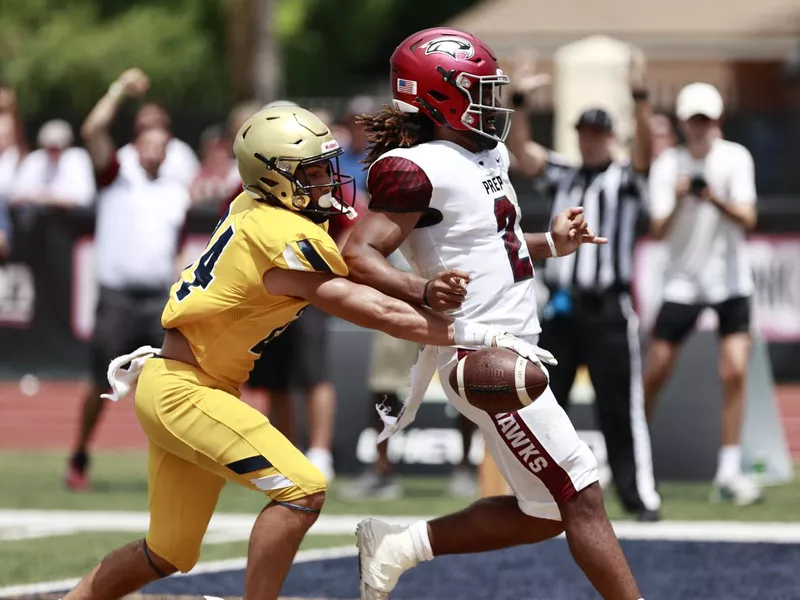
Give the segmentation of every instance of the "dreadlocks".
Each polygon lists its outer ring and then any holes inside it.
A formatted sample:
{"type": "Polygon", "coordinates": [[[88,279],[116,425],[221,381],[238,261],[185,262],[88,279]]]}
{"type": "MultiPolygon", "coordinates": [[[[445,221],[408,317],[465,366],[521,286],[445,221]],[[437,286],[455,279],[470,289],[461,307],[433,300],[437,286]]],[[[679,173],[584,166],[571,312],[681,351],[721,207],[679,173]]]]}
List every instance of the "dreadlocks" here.
{"type": "Polygon", "coordinates": [[[367,145],[367,155],[363,161],[366,165],[370,165],[386,152],[399,147],[405,148],[434,140],[434,122],[421,113],[405,113],[386,105],[381,111],[374,115],[363,114],[355,118],[357,123],[363,125],[366,131],[367,145]]]}

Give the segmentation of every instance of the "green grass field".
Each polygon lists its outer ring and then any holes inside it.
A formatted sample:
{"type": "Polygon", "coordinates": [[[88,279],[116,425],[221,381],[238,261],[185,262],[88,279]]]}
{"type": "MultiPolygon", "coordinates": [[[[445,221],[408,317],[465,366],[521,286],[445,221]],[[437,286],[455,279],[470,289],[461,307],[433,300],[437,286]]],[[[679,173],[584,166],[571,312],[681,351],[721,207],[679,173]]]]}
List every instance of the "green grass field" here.
{"type": "MultiPolygon", "coordinates": [[[[101,453],[94,458],[92,492],[76,494],[67,492],[61,484],[66,457],[59,454],[44,452],[0,452],[0,471],[3,475],[0,490],[0,509],[147,511],[146,463],[142,452],[101,453]]],[[[20,540],[3,540],[0,527],[0,586],[80,576],[107,552],[117,546],[141,536],[131,532],[99,532],[20,540]]],[[[710,505],[707,500],[709,485],[665,483],[660,489],[664,502],[663,514],[666,519],[685,520],[800,521],[800,481],[767,489],[765,503],[743,509],[728,505],[710,505]]],[[[468,500],[447,498],[444,478],[407,477],[402,480],[406,495],[401,500],[352,502],[341,500],[336,492],[348,483],[346,478],[338,478],[330,490],[323,515],[435,515],[457,510],[468,504],[468,500]]],[[[265,505],[263,496],[229,484],[221,496],[217,512],[255,514],[265,505]]],[[[245,557],[247,541],[205,544],[202,555],[202,561],[245,557]]],[[[354,543],[354,535],[309,535],[302,546],[306,549],[349,545],[354,543]]],[[[627,519],[613,495],[608,493],[607,508],[612,519],[627,519]]]]}

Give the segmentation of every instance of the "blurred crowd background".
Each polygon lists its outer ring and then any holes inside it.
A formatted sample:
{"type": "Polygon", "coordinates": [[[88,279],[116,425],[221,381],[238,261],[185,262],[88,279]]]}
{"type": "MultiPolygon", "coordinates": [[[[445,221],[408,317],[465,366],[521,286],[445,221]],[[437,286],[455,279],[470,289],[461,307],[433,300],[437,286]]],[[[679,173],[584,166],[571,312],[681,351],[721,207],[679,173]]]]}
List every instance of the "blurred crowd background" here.
{"type": "MultiPolygon", "coordinates": [[[[232,139],[242,122],[268,102],[293,101],[320,114],[344,148],[341,169],[357,178],[357,207],[365,209],[364,134],[354,116],[375,111],[388,101],[388,57],[397,44],[414,30],[447,23],[470,31],[492,46],[503,64],[511,65],[520,51],[536,50],[536,70],[554,80],[535,94],[531,122],[535,142],[574,156],[576,142],[563,139],[561,121],[573,119],[559,97],[558,50],[598,34],[635,47],[646,60],[646,77],[653,109],[653,157],[681,140],[674,117],[675,99],[682,86],[697,81],[712,83],[725,99],[724,137],[748,147],[755,163],[759,218],[756,234],[793,242],[756,274],[758,303],[771,328],[764,336],[775,379],[782,385],[800,382],[800,256],[791,255],[800,245],[800,9],[795,0],[672,0],[668,11],[661,0],[546,1],[535,0],[141,0],[135,3],[118,0],[34,0],[23,2],[0,1],[0,263],[0,375],[8,384],[3,393],[14,393],[21,378],[82,381],[90,371],[89,349],[98,292],[91,246],[98,188],[97,167],[84,147],[80,130],[94,106],[126,70],[136,66],[147,78],[146,89],[122,99],[108,127],[124,167],[124,149],[155,122],[171,136],[158,175],[178,183],[188,194],[179,265],[193,260],[227,202],[241,189],[232,154],[232,139]]],[[[331,369],[298,385],[317,409],[319,427],[331,429],[347,403],[359,404],[356,413],[366,421],[372,400],[392,393],[403,382],[373,383],[366,375],[356,390],[350,376],[331,369]],[[343,389],[336,377],[350,380],[343,389]]],[[[544,187],[516,172],[512,174],[523,213],[523,230],[542,230],[548,222],[552,200],[544,187]]],[[[346,466],[377,461],[383,476],[392,471],[385,451],[379,456],[365,449],[370,443],[343,445],[334,429],[314,443],[346,466]]],[[[464,449],[440,462],[462,466],[453,489],[475,494],[474,472],[469,465],[471,429],[463,429],[464,449]]],[[[631,135],[631,115],[616,115],[624,147],[631,135]]],[[[390,349],[371,375],[398,365],[390,349]]],[[[397,492],[385,479],[379,486],[387,495],[397,492]]],[[[314,429],[315,418],[310,410],[305,429],[314,429]]],[[[584,87],[589,102],[595,82],[584,87]]]]}

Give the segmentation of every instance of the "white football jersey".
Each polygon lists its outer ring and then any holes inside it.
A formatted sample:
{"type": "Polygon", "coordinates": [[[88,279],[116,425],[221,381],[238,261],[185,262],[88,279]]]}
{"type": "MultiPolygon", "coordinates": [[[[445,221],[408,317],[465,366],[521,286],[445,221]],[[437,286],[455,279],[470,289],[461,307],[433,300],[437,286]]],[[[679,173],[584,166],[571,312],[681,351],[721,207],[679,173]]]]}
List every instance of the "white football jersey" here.
{"type": "MultiPolygon", "coordinates": [[[[396,195],[410,179],[428,177],[424,187],[428,192],[427,213],[399,249],[413,270],[422,277],[430,278],[447,269],[460,269],[472,275],[465,300],[460,309],[450,312],[453,316],[496,326],[513,335],[535,337],[541,332],[537,314],[533,267],[520,225],[521,211],[508,176],[509,156],[506,147],[500,143],[494,150],[473,153],[456,144],[444,141],[435,141],[408,148],[395,149],[386,153],[371,166],[370,176],[379,163],[393,157],[401,172],[396,175],[394,184],[369,183],[372,200],[379,194],[396,195]],[[415,165],[424,173],[411,173],[415,165]]],[[[400,211],[413,209],[400,206],[387,208],[371,206],[375,210],[400,211]]],[[[376,172],[387,170],[382,164],[376,172]]]]}

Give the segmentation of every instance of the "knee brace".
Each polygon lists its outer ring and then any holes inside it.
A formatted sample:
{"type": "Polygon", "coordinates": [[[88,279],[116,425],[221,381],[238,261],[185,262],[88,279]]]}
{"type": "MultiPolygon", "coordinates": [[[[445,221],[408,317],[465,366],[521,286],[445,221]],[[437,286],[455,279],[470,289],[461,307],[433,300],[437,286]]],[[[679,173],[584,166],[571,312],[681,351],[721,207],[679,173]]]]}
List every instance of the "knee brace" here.
{"type": "Polygon", "coordinates": [[[150,566],[156,573],[160,578],[165,578],[169,576],[169,574],[165,573],[162,569],[157,566],[153,560],[148,547],[147,543],[145,538],[143,541],[143,547],[144,553],[150,566]]]}
{"type": "Polygon", "coordinates": [[[273,501],[272,503],[289,509],[307,513],[320,514],[321,510],[314,509],[307,507],[295,504],[288,502],[277,501],[273,501]]]}

